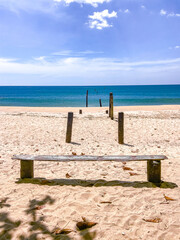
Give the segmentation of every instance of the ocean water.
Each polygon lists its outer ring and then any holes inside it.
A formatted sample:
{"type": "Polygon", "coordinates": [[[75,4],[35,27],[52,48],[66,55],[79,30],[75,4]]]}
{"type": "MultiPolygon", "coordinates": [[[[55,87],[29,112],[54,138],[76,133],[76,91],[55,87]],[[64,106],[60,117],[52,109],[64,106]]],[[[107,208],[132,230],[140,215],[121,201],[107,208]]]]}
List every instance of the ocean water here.
{"type": "Polygon", "coordinates": [[[180,85],[146,85],[142,86],[48,86],[26,87],[22,86],[12,87],[0,86],[0,106],[21,106],[44,107],[84,107],[86,104],[86,92],[88,89],[89,95],[89,107],[94,107],[99,106],[99,98],[102,102],[102,106],[108,106],[109,102],[109,93],[113,92],[115,106],[122,106],[145,105],[173,105],[180,104],[180,85]]]}

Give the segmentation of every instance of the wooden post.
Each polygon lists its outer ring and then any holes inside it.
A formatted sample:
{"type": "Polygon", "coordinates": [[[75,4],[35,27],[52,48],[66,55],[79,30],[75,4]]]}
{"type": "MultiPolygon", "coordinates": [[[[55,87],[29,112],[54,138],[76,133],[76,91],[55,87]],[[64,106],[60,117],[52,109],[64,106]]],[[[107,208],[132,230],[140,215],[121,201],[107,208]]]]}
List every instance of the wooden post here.
{"type": "Polygon", "coordinates": [[[86,96],[86,107],[88,107],[88,91],[87,89],[86,96]]]}
{"type": "Polygon", "coordinates": [[[71,141],[72,131],[73,117],[73,112],[68,112],[68,117],[67,126],[66,139],[66,143],[70,143],[71,141]]]}
{"type": "Polygon", "coordinates": [[[30,160],[29,161],[23,160],[21,160],[20,163],[20,177],[21,179],[28,178],[33,178],[34,176],[34,161],[30,160]]]}
{"type": "Polygon", "coordinates": [[[100,98],[99,101],[100,107],[102,107],[102,103],[100,98]]]}
{"type": "Polygon", "coordinates": [[[118,143],[120,144],[124,144],[124,113],[123,112],[119,112],[118,115],[118,143]]]}
{"type": "Polygon", "coordinates": [[[113,93],[110,93],[109,106],[109,117],[113,120],[114,119],[113,108],[113,93]]]}
{"type": "Polygon", "coordinates": [[[82,110],[80,108],[79,113],[80,114],[82,114],[82,110]]]}
{"type": "Polygon", "coordinates": [[[147,180],[150,182],[156,183],[160,183],[161,181],[161,161],[153,160],[155,161],[147,161],[147,180]]]}
{"type": "Polygon", "coordinates": [[[109,98],[109,117],[111,117],[111,105],[110,101],[112,93],[110,93],[109,98]]]}
{"type": "Polygon", "coordinates": [[[108,114],[108,110],[106,110],[106,114],[108,114]]]}

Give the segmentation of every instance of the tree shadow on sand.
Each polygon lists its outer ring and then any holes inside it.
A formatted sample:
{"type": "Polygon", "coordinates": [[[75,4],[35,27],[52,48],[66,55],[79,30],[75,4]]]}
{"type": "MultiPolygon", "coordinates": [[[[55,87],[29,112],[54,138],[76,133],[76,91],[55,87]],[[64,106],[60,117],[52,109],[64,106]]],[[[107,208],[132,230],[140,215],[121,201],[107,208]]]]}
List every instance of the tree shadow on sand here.
{"type": "MultiPolygon", "coordinates": [[[[15,229],[20,226],[21,222],[22,221],[14,221],[9,217],[9,213],[4,211],[5,212],[0,212],[0,238],[1,240],[12,239],[12,231],[15,229]]],[[[0,204],[0,209],[10,207],[11,205],[7,203],[8,198],[3,198],[5,199],[1,199],[0,204]]]]}
{"type": "MultiPolygon", "coordinates": [[[[42,200],[38,200],[34,199],[30,200],[28,208],[25,211],[26,214],[30,216],[30,219],[28,223],[27,223],[29,227],[26,235],[24,234],[19,235],[16,239],[19,240],[38,240],[42,239],[63,240],[74,240],[66,234],[56,234],[45,225],[46,216],[38,214],[38,211],[42,209],[49,204],[50,205],[52,205],[55,201],[55,199],[53,199],[49,196],[45,196],[42,200]]],[[[19,220],[18,221],[14,221],[10,218],[9,213],[5,212],[1,212],[0,215],[0,239],[3,240],[7,240],[14,239],[13,236],[18,227],[23,224],[23,222],[19,220]]],[[[95,239],[96,234],[95,230],[94,232],[90,232],[88,231],[90,230],[86,229],[82,231],[75,231],[73,232],[78,232],[79,235],[81,240],[91,240],[95,239]]],[[[11,206],[9,205],[8,205],[9,208],[11,206]]]]}
{"type": "Polygon", "coordinates": [[[6,203],[8,199],[9,198],[3,198],[5,199],[1,199],[0,204],[0,208],[7,207],[11,207],[9,206],[11,205],[6,203]]]}
{"type": "Polygon", "coordinates": [[[142,188],[153,188],[157,187],[162,188],[168,188],[172,189],[177,187],[179,186],[175,183],[169,182],[165,182],[163,181],[160,183],[155,184],[155,183],[143,181],[136,181],[132,182],[128,181],[121,181],[117,180],[107,181],[103,179],[92,180],[74,179],[51,179],[51,180],[43,178],[34,178],[32,179],[19,179],[19,180],[15,182],[19,184],[24,183],[28,183],[42,185],[47,185],[51,186],[55,185],[66,186],[72,186],[91,187],[101,187],[108,186],[106,187],[117,186],[125,187],[142,188]]]}

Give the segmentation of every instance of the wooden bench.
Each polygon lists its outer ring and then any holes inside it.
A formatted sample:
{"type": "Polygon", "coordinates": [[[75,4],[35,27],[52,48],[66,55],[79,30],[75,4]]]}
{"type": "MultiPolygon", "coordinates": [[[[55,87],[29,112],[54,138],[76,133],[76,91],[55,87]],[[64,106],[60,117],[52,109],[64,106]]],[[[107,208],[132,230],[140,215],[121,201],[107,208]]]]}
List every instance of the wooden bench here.
{"type": "Polygon", "coordinates": [[[147,178],[149,182],[158,183],[162,182],[161,181],[161,160],[163,160],[167,159],[167,157],[163,155],[150,155],[128,156],[120,156],[122,155],[116,156],[118,155],[112,156],[89,156],[83,155],[85,156],[79,155],[81,156],[73,155],[65,155],[61,156],[51,155],[41,155],[37,156],[29,155],[14,155],[11,159],[20,160],[20,177],[21,179],[28,178],[33,178],[34,176],[34,161],[49,161],[62,162],[81,161],[79,162],[86,161],[99,161],[97,162],[104,161],[124,162],[139,161],[147,161],[147,178]]]}

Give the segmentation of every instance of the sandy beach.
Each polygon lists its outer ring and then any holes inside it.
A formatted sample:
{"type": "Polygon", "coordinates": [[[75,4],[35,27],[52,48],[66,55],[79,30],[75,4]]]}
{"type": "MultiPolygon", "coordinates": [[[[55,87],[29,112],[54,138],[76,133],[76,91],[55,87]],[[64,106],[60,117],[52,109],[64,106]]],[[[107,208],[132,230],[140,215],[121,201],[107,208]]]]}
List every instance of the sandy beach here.
{"type": "Polygon", "coordinates": [[[115,117],[112,121],[105,112],[108,107],[98,108],[48,108],[14,107],[0,107],[0,192],[0,240],[10,239],[14,240],[53,239],[76,240],[140,240],[175,240],[180,239],[180,192],[179,188],[180,182],[180,105],[169,105],[165,106],[143,106],[115,107],[115,117]],[[20,165],[19,161],[11,159],[14,154],[51,155],[70,155],[74,154],[97,155],[166,155],[169,159],[162,161],[162,182],[161,187],[157,187],[153,184],[147,182],[146,162],[132,162],[125,165],[132,170],[123,170],[123,163],[107,162],[71,162],[67,163],[47,162],[35,162],[35,179],[29,180],[20,180],[20,165]],[[120,110],[125,113],[125,144],[119,145],[117,139],[117,114],[120,110]],[[70,110],[74,112],[72,143],[65,143],[67,115],[70,110]],[[76,223],[82,220],[82,216],[97,224],[90,229],[79,232],[76,228],[76,223]],[[55,228],[66,228],[74,230],[67,235],[63,234],[56,235],[52,233],[55,228]],[[83,114],[79,115],[79,109],[83,110],[83,114]]]}

